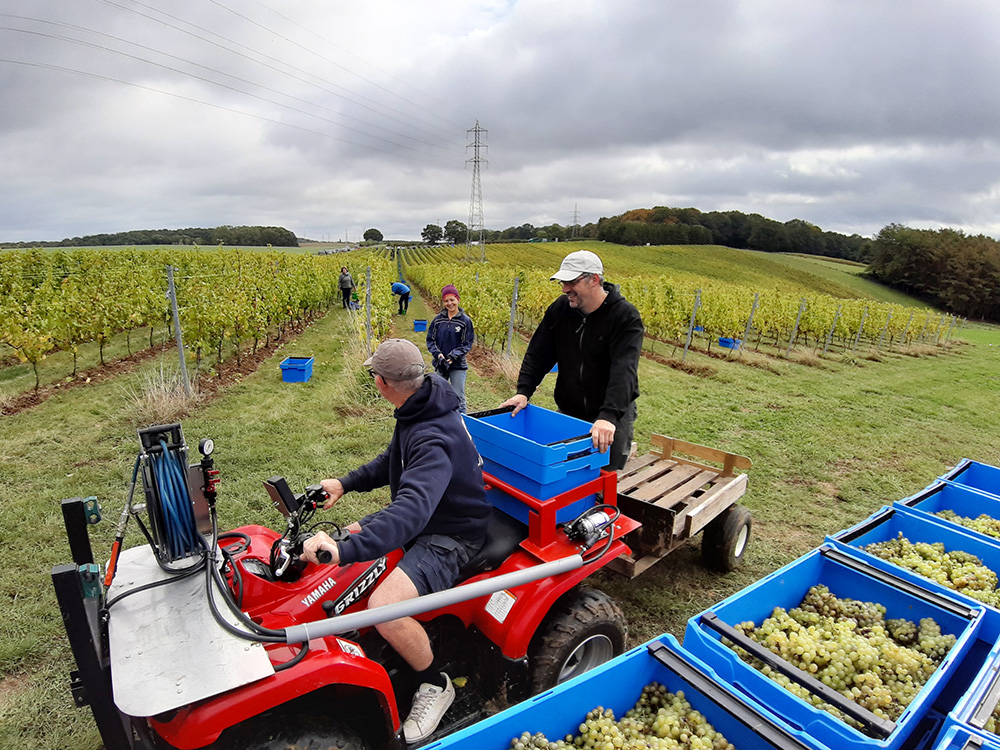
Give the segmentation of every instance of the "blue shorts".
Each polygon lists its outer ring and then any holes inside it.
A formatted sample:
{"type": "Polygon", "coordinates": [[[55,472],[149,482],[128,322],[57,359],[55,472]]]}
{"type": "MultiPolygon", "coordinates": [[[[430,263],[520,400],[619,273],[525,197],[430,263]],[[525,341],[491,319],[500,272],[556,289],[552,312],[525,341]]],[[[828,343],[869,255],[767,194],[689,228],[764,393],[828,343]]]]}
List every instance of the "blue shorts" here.
{"type": "Polygon", "coordinates": [[[418,537],[404,555],[398,565],[405,572],[421,595],[437,592],[451,587],[458,578],[460,570],[478,550],[478,545],[470,545],[463,540],[443,535],[432,534],[418,537]]]}

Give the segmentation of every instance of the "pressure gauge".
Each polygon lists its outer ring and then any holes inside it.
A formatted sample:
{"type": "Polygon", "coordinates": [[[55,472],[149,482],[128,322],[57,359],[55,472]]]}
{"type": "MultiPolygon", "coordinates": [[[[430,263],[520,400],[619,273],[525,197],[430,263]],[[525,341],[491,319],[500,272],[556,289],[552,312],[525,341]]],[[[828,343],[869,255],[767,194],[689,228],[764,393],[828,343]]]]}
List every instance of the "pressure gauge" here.
{"type": "Polygon", "coordinates": [[[207,457],[213,453],[214,449],[214,441],[210,438],[205,438],[200,441],[199,446],[199,450],[202,455],[207,457]]]}

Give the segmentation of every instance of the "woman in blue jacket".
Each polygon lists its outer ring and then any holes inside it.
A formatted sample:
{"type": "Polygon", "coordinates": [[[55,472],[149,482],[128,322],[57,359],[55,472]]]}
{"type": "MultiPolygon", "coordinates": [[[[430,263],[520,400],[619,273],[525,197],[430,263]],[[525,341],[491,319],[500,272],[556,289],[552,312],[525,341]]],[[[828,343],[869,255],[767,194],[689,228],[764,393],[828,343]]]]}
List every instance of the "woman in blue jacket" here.
{"type": "Polygon", "coordinates": [[[467,371],[466,356],[474,343],[475,337],[472,320],[459,305],[459,293],[454,285],[449,284],[442,288],[442,309],[428,325],[426,341],[435,369],[441,376],[449,381],[458,395],[460,402],[459,409],[461,413],[466,413],[466,402],[464,393],[467,371]]]}

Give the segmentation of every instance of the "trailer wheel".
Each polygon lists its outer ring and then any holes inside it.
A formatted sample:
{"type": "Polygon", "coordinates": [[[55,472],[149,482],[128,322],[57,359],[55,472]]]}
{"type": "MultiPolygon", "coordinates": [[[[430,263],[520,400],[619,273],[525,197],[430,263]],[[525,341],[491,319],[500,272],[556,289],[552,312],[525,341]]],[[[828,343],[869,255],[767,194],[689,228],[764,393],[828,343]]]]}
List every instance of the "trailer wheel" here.
{"type": "Polygon", "coordinates": [[[702,544],[702,561],[707,567],[726,572],[733,571],[741,564],[748,544],[752,523],[750,512],[742,505],[733,505],[710,522],[703,531],[702,544]]]}
{"type": "Polygon", "coordinates": [[[617,604],[606,593],[581,585],[562,597],[540,626],[529,648],[529,666],[532,695],[541,692],[593,668],[622,653],[625,645],[627,629],[625,618],[617,604]]]}
{"type": "Polygon", "coordinates": [[[323,721],[300,714],[283,717],[272,726],[261,726],[255,731],[245,734],[240,739],[225,747],[241,750],[369,750],[369,745],[355,733],[342,725],[323,721]]]}

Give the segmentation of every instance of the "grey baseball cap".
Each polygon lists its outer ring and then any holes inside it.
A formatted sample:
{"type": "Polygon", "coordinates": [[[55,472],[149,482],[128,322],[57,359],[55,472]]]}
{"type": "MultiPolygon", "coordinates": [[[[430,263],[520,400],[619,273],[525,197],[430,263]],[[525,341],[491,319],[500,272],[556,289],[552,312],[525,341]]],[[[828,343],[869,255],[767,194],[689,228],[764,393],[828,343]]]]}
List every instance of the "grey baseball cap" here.
{"type": "Polygon", "coordinates": [[[603,275],[603,265],[601,259],[591,251],[582,250],[570,253],[564,259],[559,269],[550,279],[565,282],[573,281],[584,274],[596,274],[603,275]]]}
{"type": "Polygon", "coordinates": [[[409,340],[396,338],[383,341],[377,348],[373,355],[364,362],[364,366],[370,368],[373,372],[388,380],[401,381],[417,378],[427,370],[419,348],[409,340]]]}

